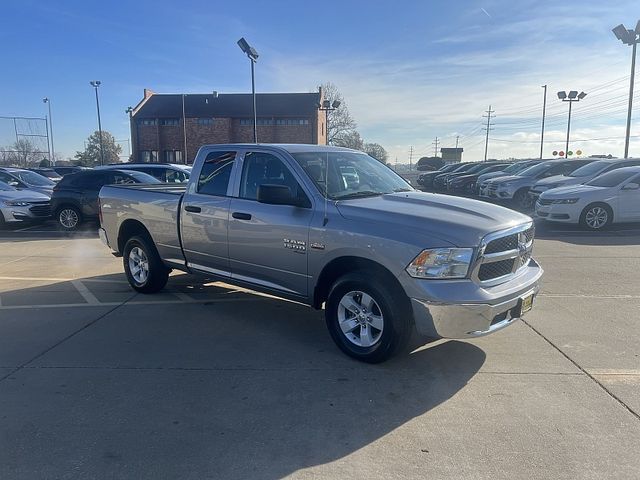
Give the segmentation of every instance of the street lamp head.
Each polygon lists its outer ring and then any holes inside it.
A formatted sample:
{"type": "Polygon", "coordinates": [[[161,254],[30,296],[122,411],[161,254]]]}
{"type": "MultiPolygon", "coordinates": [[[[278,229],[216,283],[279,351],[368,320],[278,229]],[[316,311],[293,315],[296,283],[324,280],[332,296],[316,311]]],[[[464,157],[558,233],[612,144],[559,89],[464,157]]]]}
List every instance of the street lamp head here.
{"type": "Polygon", "coordinates": [[[237,43],[241,49],[252,61],[256,61],[259,56],[256,50],[248,44],[248,43],[243,36],[237,43]]]}
{"type": "Polygon", "coordinates": [[[43,98],[43,103],[45,103],[45,104],[49,102],[49,101],[48,97],[44,97],[46,98],[43,98]]]}
{"type": "Polygon", "coordinates": [[[578,95],[578,91],[570,91],[568,95],[568,98],[571,99],[575,99],[578,95]]]}
{"type": "Polygon", "coordinates": [[[130,106],[126,108],[125,113],[131,114],[133,110],[134,109],[130,106]]]}
{"type": "Polygon", "coordinates": [[[334,100],[332,103],[332,107],[335,109],[339,108],[341,104],[342,103],[338,100],[334,100]]]}
{"type": "Polygon", "coordinates": [[[623,24],[621,24],[612,29],[615,36],[621,41],[626,44],[631,45],[635,42],[635,33],[637,33],[632,30],[628,30],[623,24]]]}
{"type": "Polygon", "coordinates": [[[564,100],[567,96],[566,91],[559,91],[557,94],[558,98],[562,100],[564,100]]]}
{"type": "Polygon", "coordinates": [[[330,108],[331,104],[332,103],[328,100],[323,100],[322,104],[322,108],[326,109],[330,108]]]}
{"type": "Polygon", "coordinates": [[[587,96],[587,95],[584,91],[580,92],[580,95],[579,93],[577,97],[580,101],[581,100],[587,96]]]}
{"type": "Polygon", "coordinates": [[[101,85],[101,81],[97,80],[93,80],[95,81],[90,81],[90,85],[94,87],[95,88],[99,87],[101,85]]]}

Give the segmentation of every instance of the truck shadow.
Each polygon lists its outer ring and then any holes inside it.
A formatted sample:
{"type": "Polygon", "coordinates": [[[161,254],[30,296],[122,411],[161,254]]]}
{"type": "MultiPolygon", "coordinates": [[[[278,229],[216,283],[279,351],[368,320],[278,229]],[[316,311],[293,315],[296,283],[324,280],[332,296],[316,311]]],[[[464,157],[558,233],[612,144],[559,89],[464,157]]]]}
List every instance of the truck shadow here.
{"type": "MultiPolygon", "coordinates": [[[[6,414],[1,421],[4,446],[0,455],[6,479],[19,473],[27,477],[61,478],[73,471],[83,478],[170,478],[279,479],[305,468],[331,464],[369,446],[378,452],[376,442],[400,428],[407,455],[422,455],[435,446],[426,444],[417,427],[408,424],[451,399],[473,378],[485,361],[485,352],[470,343],[454,341],[433,343],[380,365],[359,364],[340,353],[330,340],[320,312],[292,303],[227,289],[217,284],[188,289],[190,277],[172,279],[169,292],[156,296],[132,297],[121,275],[79,279],[102,303],[127,293],[127,303],[112,310],[99,306],[46,307],[39,309],[5,309],[19,301],[37,303],[44,292],[65,291],[66,285],[52,284],[1,293],[0,336],[20,346],[0,351],[0,366],[10,365],[23,349],[33,348],[26,366],[0,382],[0,401],[6,414]],[[189,295],[195,302],[169,301],[176,292],[189,295]],[[77,332],[70,337],[65,322],[77,332]]],[[[357,478],[372,468],[372,453],[345,461],[344,477],[357,478]]],[[[376,463],[383,465],[383,451],[376,463]]]]}

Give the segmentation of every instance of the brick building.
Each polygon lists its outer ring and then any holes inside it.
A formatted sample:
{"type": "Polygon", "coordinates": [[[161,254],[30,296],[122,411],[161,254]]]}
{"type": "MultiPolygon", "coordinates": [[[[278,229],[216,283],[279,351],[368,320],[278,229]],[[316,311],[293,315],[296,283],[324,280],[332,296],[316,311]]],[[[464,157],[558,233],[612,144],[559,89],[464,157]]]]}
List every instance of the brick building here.
{"type": "MultiPolygon", "coordinates": [[[[205,144],[253,142],[252,94],[157,94],[145,88],[143,98],[130,115],[133,161],[145,162],[192,163],[199,147],[205,144]]],[[[324,144],[326,137],[325,116],[317,109],[322,100],[322,90],[314,93],[278,93],[256,94],[258,141],[264,143],[291,143],[324,144]]]]}

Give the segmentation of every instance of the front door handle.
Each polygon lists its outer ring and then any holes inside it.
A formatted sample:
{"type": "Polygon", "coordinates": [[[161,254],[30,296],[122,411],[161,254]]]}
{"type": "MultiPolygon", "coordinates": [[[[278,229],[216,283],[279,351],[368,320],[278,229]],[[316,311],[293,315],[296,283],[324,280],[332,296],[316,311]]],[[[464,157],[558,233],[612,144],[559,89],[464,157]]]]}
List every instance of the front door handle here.
{"type": "Polygon", "coordinates": [[[251,220],[252,216],[251,214],[239,212],[233,212],[232,215],[233,218],[240,220],[251,220]]]}
{"type": "Polygon", "coordinates": [[[185,206],[185,211],[195,213],[200,213],[201,211],[201,207],[189,205],[185,206]]]}

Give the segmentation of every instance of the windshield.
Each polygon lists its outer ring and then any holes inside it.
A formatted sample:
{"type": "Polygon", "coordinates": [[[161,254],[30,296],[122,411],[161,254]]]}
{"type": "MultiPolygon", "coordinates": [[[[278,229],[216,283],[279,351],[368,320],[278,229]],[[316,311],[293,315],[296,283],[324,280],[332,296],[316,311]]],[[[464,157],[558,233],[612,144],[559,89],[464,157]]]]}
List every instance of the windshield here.
{"type": "Polygon", "coordinates": [[[0,181],[0,191],[11,191],[16,190],[15,188],[11,186],[4,182],[0,181]]]}
{"type": "Polygon", "coordinates": [[[412,187],[403,179],[382,163],[363,153],[349,152],[325,152],[319,151],[294,153],[292,155],[313,181],[321,193],[327,197],[335,200],[370,196],[403,191],[413,191],[412,187]]]}
{"type": "Polygon", "coordinates": [[[17,177],[25,183],[32,186],[40,186],[44,187],[49,186],[54,186],[56,182],[53,182],[47,178],[34,172],[25,170],[23,170],[10,172],[17,177]]]}
{"type": "Polygon", "coordinates": [[[517,176],[526,177],[533,177],[538,175],[546,171],[552,164],[548,162],[537,164],[524,169],[517,174],[517,176]]]}
{"type": "Polygon", "coordinates": [[[595,175],[612,163],[604,161],[595,161],[579,168],[572,172],[567,176],[572,177],[581,177],[595,175]]]}
{"type": "Polygon", "coordinates": [[[638,171],[633,171],[631,172],[623,170],[614,170],[609,172],[605,173],[586,183],[586,185],[600,187],[613,187],[618,185],[634,176],[638,176],[638,171]]]}

